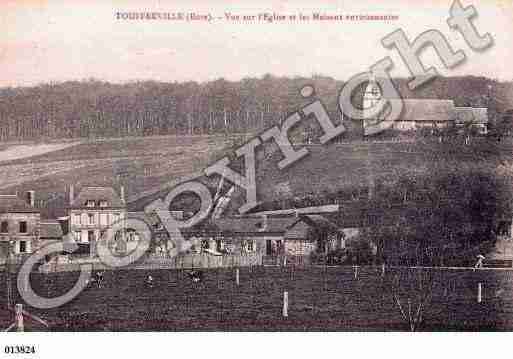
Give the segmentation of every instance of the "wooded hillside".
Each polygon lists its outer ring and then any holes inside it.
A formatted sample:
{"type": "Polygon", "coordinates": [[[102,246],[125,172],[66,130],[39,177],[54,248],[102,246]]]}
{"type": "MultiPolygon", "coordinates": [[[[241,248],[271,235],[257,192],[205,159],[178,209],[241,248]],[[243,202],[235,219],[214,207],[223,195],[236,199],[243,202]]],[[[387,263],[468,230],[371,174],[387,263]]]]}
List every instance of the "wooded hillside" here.
{"type": "MultiPolygon", "coordinates": [[[[267,75],[261,78],[247,78],[237,82],[231,82],[223,79],[202,83],[191,82],[181,83],[168,83],[149,81],[120,84],[113,84],[94,80],[48,84],[32,87],[6,88],[0,89],[0,140],[5,141],[47,138],[57,139],[87,137],[113,137],[179,134],[203,134],[243,132],[260,129],[279,122],[288,114],[305,103],[299,94],[300,88],[306,84],[314,84],[317,96],[323,100],[333,118],[339,118],[337,96],[344,82],[328,77],[315,76],[311,78],[289,78],[267,75]]],[[[513,107],[513,83],[497,81],[481,77],[462,77],[438,78],[414,92],[408,90],[405,79],[394,80],[404,98],[440,98],[453,99],[457,106],[489,107],[492,120],[497,112],[502,112],[513,107]]]]}

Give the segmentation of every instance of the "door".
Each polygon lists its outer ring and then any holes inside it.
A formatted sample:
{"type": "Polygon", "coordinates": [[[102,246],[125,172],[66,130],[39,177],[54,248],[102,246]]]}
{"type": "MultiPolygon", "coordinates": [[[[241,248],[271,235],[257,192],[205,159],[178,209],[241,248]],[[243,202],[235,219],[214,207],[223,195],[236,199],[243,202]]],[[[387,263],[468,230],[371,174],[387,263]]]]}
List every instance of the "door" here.
{"type": "Polygon", "coordinates": [[[271,256],[273,254],[272,241],[273,240],[267,240],[266,243],[266,255],[271,256]]]}

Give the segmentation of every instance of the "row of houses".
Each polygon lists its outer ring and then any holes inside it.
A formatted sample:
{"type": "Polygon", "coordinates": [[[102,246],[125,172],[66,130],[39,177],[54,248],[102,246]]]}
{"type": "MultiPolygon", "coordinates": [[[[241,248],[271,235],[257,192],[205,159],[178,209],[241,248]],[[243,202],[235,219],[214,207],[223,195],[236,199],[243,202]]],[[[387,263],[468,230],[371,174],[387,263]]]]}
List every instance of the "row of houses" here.
{"type": "MultiPolygon", "coordinates": [[[[70,257],[91,260],[97,260],[96,248],[112,224],[123,221],[128,218],[136,218],[144,220],[151,228],[152,243],[150,257],[168,257],[173,245],[172,239],[155,214],[149,213],[128,211],[122,187],[119,193],[109,187],[83,187],[75,197],[74,186],[70,186],[69,201],[66,211],[66,215],[53,220],[42,219],[40,208],[34,206],[35,194],[32,190],[23,196],[17,195],[0,195],[0,261],[13,260],[18,262],[48,243],[59,241],[76,243],[79,247],[70,257]]],[[[215,216],[195,226],[184,231],[184,235],[192,244],[191,253],[216,256],[229,255],[253,255],[266,260],[288,257],[302,257],[307,258],[313,253],[326,253],[333,250],[345,248],[347,242],[358,235],[358,228],[341,228],[324,216],[313,211],[294,211],[290,212],[263,213],[244,216],[226,217],[215,216]]],[[[133,228],[126,228],[114,238],[117,251],[129,252],[142,238],[133,228]]],[[[171,214],[179,219],[184,216],[183,212],[175,211],[171,214]]]]}

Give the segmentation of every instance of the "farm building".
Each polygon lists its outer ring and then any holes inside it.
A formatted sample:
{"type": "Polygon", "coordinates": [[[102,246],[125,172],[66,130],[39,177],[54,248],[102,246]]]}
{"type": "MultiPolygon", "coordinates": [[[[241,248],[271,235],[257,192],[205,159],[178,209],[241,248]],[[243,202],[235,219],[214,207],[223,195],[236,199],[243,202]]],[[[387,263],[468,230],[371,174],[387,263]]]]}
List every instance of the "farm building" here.
{"type": "Polygon", "coordinates": [[[314,252],[321,252],[325,253],[331,250],[345,247],[344,232],[333,223],[320,215],[289,215],[287,216],[249,216],[216,218],[203,225],[203,230],[199,230],[195,233],[191,233],[190,238],[198,244],[194,249],[199,253],[205,252],[217,255],[227,254],[240,255],[248,255],[253,254],[261,256],[265,260],[272,260],[279,257],[307,257],[314,252]]]}
{"type": "Polygon", "coordinates": [[[488,122],[487,108],[479,108],[459,107],[455,107],[455,122],[456,126],[460,127],[469,126],[473,127],[481,134],[487,134],[488,122]]]}
{"type": "MultiPolygon", "coordinates": [[[[455,107],[453,100],[445,99],[388,99],[390,104],[385,111],[377,116],[373,116],[367,115],[371,119],[364,120],[364,128],[377,125],[379,122],[382,128],[388,128],[403,131],[413,131],[424,128],[445,128],[454,125],[458,125],[469,124],[478,129],[479,133],[485,134],[488,122],[487,108],[455,107]],[[402,111],[398,118],[394,121],[390,121],[386,120],[390,113],[390,108],[400,106],[399,102],[402,102],[402,111]]],[[[363,95],[362,104],[362,109],[369,114],[371,110],[382,98],[381,90],[377,82],[373,80],[367,86],[363,95]]]]}

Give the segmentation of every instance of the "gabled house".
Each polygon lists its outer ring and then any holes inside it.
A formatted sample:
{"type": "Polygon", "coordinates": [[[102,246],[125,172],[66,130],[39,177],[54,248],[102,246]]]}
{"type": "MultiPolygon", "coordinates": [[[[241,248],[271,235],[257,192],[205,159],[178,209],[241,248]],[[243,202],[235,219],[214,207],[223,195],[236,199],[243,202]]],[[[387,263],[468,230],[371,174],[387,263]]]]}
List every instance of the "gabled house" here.
{"type": "Polygon", "coordinates": [[[14,255],[14,259],[19,259],[25,255],[33,252],[39,247],[39,236],[41,216],[39,211],[34,205],[34,192],[31,191],[27,193],[27,200],[20,198],[17,194],[13,195],[0,195],[0,260],[4,261],[9,258],[10,254],[14,255]]]}
{"type": "Polygon", "coordinates": [[[74,189],[72,185],[70,189],[70,204],[68,209],[69,223],[69,236],[79,245],[79,249],[75,252],[93,256],[95,249],[95,244],[105,233],[108,227],[117,221],[125,219],[127,213],[123,189],[122,187],[120,196],[112,187],[86,187],[82,188],[78,196],[74,198],[74,189]]]}
{"type": "Polygon", "coordinates": [[[298,216],[296,220],[288,227],[285,233],[285,254],[289,256],[304,256],[309,255],[314,252],[326,254],[330,251],[338,249],[345,248],[345,236],[344,231],[335,224],[322,215],[310,214],[298,216]]]}

